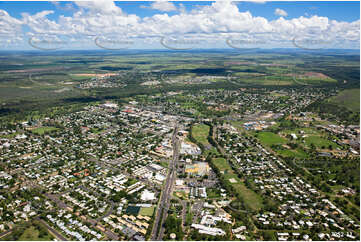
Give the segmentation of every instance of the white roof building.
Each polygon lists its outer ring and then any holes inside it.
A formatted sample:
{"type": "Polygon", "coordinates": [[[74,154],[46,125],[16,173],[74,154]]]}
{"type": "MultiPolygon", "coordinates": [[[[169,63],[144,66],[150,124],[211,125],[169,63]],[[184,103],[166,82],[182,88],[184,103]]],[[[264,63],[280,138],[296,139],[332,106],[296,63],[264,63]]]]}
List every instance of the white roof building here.
{"type": "Polygon", "coordinates": [[[149,190],[145,189],[141,194],[141,200],[144,201],[150,201],[155,199],[155,193],[150,192],[149,190]]]}
{"type": "Polygon", "coordinates": [[[177,187],[178,186],[183,186],[184,184],[184,180],[178,179],[175,181],[177,187]]]}
{"type": "Polygon", "coordinates": [[[156,180],[161,181],[161,182],[165,180],[166,177],[163,175],[159,173],[157,173],[155,177],[156,180]]]}

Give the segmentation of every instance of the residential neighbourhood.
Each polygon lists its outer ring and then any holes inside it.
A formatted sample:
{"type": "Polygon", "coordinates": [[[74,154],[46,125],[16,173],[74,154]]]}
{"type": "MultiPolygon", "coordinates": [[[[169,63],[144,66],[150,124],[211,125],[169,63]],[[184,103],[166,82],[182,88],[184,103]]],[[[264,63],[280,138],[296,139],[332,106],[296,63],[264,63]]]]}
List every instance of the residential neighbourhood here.
{"type": "MultiPolygon", "coordinates": [[[[262,141],[262,135],[280,126],[281,122],[301,122],[304,128],[296,131],[281,131],[279,139],[288,139],[296,144],[304,145],[304,149],[312,149],[307,144],[307,137],[312,134],[306,122],[314,122],[317,118],[310,112],[288,117],[283,114],[292,112],[291,104],[282,110],[263,112],[248,110],[244,115],[245,122],[204,120],[152,110],[135,101],[131,101],[127,104],[108,102],[86,106],[83,110],[57,117],[21,122],[1,131],[0,147],[2,167],[0,174],[1,188],[11,192],[0,196],[2,220],[0,229],[4,232],[14,227],[18,222],[38,219],[58,233],[57,240],[147,240],[155,238],[224,239],[250,240],[254,239],[293,240],[357,240],[359,236],[359,218],[344,211],[322,187],[317,187],[298,173],[297,166],[292,167],[287,159],[283,160],[275,147],[262,141]],[[309,116],[313,118],[300,120],[296,118],[309,116]],[[161,202],[166,193],[169,199],[161,202]],[[175,175],[170,180],[172,170],[175,175]]],[[[316,147],[316,152],[339,156],[342,151],[346,157],[358,157],[357,141],[359,137],[359,126],[349,125],[322,124],[314,127],[320,132],[338,137],[333,145],[338,146],[337,150],[326,151],[316,147]]],[[[355,196],[355,188],[344,186],[336,196],[355,196]]]]}

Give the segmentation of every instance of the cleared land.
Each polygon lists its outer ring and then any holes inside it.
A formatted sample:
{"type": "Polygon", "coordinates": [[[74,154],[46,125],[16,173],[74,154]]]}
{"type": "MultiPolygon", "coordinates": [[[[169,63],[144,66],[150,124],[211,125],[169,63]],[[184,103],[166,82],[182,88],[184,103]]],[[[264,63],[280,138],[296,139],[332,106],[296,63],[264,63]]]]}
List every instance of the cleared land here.
{"type": "Polygon", "coordinates": [[[198,143],[202,144],[205,149],[204,151],[204,155],[208,155],[210,153],[218,154],[218,152],[216,148],[209,143],[207,138],[209,134],[210,128],[210,126],[203,124],[197,124],[192,127],[192,136],[197,142],[198,143]]]}
{"type": "Polygon", "coordinates": [[[208,125],[202,124],[197,124],[199,125],[194,125],[192,128],[192,135],[196,140],[197,142],[201,143],[205,146],[210,145],[207,139],[209,132],[210,128],[208,125]]]}
{"type": "Polygon", "coordinates": [[[52,238],[54,237],[49,234],[45,235],[45,234],[42,236],[40,236],[40,232],[33,226],[30,227],[24,231],[24,233],[20,236],[19,240],[22,241],[46,241],[54,239],[52,238]]]}
{"type": "Polygon", "coordinates": [[[229,165],[226,159],[222,158],[214,158],[212,161],[217,168],[221,171],[232,171],[232,169],[229,165]]]}

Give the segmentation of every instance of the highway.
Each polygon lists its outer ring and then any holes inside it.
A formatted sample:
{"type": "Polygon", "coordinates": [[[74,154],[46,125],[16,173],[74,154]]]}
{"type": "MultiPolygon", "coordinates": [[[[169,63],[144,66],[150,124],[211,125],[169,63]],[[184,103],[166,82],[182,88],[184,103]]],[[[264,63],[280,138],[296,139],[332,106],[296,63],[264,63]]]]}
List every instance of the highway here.
{"type": "Polygon", "coordinates": [[[157,210],[151,235],[151,240],[155,241],[156,240],[161,241],[164,233],[164,228],[162,225],[164,224],[170,204],[169,204],[172,193],[173,187],[176,177],[176,165],[178,161],[179,157],[179,141],[177,138],[178,126],[176,125],[172,135],[173,157],[172,161],[169,165],[169,169],[165,184],[159,203],[157,210]]]}

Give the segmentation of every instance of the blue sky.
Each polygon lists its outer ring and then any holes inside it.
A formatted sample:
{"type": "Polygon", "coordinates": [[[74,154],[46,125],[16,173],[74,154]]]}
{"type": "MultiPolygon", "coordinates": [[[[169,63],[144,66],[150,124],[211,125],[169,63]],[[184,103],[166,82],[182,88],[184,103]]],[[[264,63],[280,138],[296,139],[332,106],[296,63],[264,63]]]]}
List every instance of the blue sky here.
{"type": "MultiPolygon", "coordinates": [[[[236,2],[240,10],[250,11],[255,16],[261,16],[266,18],[269,20],[273,20],[279,17],[274,14],[274,9],[279,8],[285,10],[288,14],[287,18],[296,18],[302,16],[308,16],[312,15],[325,16],[331,19],[341,21],[355,21],[360,19],[360,2],[354,1],[343,1],[337,2],[321,1],[311,1],[301,2],[295,1],[287,2],[283,1],[279,2],[274,1],[262,3],[242,2],[236,2]]],[[[21,17],[21,13],[26,12],[32,14],[45,10],[53,10],[56,12],[48,18],[55,19],[60,15],[70,16],[74,11],[70,9],[66,11],[66,5],[71,3],[75,10],[80,8],[70,2],[59,2],[60,8],[50,2],[37,2],[33,1],[19,2],[9,2],[5,1],[0,3],[0,9],[6,10],[11,15],[17,18],[21,17]]],[[[116,5],[122,8],[127,14],[135,14],[141,17],[150,16],[161,12],[161,11],[143,8],[140,6],[149,6],[151,2],[136,1],[138,2],[119,1],[121,2],[116,2],[116,5]]],[[[212,2],[202,2],[176,1],[175,4],[183,4],[188,11],[199,6],[210,5],[212,2]]],[[[175,15],[176,11],[171,11],[168,15],[175,15]]]]}
{"type": "MultiPolygon", "coordinates": [[[[116,2],[101,0],[96,0],[99,4],[92,4],[68,1],[55,3],[51,2],[0,2],[0,10],[7,13],[0,15],[0,26],[3,21],[6,28],[0,31],[0,36],[10,35],[25,40],[32,36],[46,33],[66,35],[70,34],[93,35],[116,33],[125,31],[119,22],[127,22],[129,35],[156,38],[160,38],[174,34],[186,34],[195,33],[204,35],[252,33],[257,32],[274,32],[273,37],[301,34],[312,35],[316,31],[318,35],[329,40],[333,38],[342,43],[342,38],[347,38],[347,41],[359,40],[360,3],[356,1],[344,2],[327,1],[319,2],[313,1],[299,2],[266,2],[262,3],[248,2],[221,2],[220,4],[212,2],[187,2],[180,1],[155,3],[157,2],[116,2]]],[[[353,48],[348,43],[344,46],[353,48]]]]}

